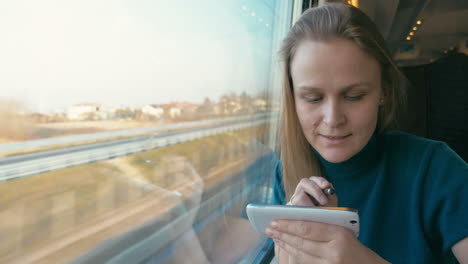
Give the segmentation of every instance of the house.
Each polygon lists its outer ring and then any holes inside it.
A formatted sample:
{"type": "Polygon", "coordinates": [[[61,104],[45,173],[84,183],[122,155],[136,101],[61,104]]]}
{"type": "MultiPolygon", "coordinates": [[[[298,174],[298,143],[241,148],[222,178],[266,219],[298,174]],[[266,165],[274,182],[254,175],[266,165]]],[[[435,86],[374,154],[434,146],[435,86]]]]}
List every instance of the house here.
{"type": "Polygon", "coordinates": [[[101,105],[97,104],[87,103],[82,103],[84,104],[79,104],[71,106],[67,109],[67,118],[71,120],[97,120],[100,114],[101,105]]]}
{"type": "Polygon", "coordinates": [[[157,105],[153,104],[148,104],[150,105],[146,105],[140,110],[142,111],[142,115],[149,117],[159,119],[163,116],[164,112],[164,109],[161,107],[157,105]]]}
{"type": "Polygon", "coordinates": [[[266,100],[258,98],[254,100],[254,105],[256,109],[257,110],[262,111],[266,111],[267,105],[267,104],[266,100]]]}

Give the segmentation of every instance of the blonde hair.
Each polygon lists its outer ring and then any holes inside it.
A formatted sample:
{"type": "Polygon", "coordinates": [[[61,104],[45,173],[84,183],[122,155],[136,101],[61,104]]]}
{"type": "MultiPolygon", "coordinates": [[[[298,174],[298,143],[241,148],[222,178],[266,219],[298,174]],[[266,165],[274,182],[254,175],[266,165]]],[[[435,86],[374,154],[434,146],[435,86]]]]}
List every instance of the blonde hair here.
{"type": "Polygon", "coordinates": [[[335,3],[331,3],[320,7],[312,8],[306,11],[293,26],[283,41],[280,53],[283,69],[282,108],[280,121],[281,157],[283,168],[283,182],[287,200],[289,200],[301,178],[322,175],[318,159],[309,144],[301,128],[296,111],[290,68],[291,62],[299,44],[306,40],[314,40],[325,41],[337,38],[343,38],[354,41],[360,48],[375,58],[381,66],[383,99],[385,98],[384,104],[380,107],[377,125],[377,131],[381,133],[396,125],[397,112],[404,107],[405,89],[408,83],[393,61],[386,46],[385,41],[370,18],[357,8],[350,5],[335,3]]]}

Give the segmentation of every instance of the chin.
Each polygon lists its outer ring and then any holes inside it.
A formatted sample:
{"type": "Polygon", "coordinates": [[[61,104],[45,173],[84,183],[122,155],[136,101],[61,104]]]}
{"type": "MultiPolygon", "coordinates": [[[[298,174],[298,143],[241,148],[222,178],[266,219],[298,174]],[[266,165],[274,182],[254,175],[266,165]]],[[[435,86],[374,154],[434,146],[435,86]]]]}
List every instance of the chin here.
{"type": "Polygon", "coordinates": [[[343,152],[337,153],[323,153],[323,154],[319,152],[322,157],[329,162],[334,163],[340,163],[346,161],[351,158],[352,155],[348,155],[347,153],[341,153],[343,152]]]}

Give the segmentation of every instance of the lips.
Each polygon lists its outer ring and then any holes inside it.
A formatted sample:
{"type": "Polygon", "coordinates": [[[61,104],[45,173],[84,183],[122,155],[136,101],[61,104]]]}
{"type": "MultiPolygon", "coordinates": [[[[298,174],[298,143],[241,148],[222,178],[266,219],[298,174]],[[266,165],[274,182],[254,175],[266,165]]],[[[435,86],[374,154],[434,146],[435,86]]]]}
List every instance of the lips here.
{"type": "Polygon", "coordinates": [[[327,135],[320,135],[328,139],[337,140],[346,138],[350,136],[352,134],[350,134],[343,136],[327,135]]]}
{"type": "Polygon", "coordinates": [[[346,140],[353,134],[343,135],[322,135],[320,134],[324,141],[328,146],[338,146],[343,144],[348,141],[346,140]]]}

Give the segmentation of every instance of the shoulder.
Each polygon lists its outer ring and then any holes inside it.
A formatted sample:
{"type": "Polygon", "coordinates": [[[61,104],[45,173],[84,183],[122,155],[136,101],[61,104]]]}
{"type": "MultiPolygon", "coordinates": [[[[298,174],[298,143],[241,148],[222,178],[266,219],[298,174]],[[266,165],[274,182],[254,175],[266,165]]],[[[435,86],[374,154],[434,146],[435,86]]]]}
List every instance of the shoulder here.
{"type": "Polygon", "coordinates": [[[410,171],[412,175],[422,174],[430,178],[435,177],[439,179],[434,182],[440,183],[444,179],[447,174],[453,175],[451,179],[458,178],[465,181],[468,174],[468,164],[454,151],[444,142],[424,138],[398,131],[392,131],[382,134],[382,140],[386,159],[391,161],[393,165],[398,164],[410,171]]]}
{"type": "Polygon", "coordinates": [[[385,151],[397,156],[401,158],[406,157],[412,160],[417,159],[426,159],[424,158],[433,159],[445,155],[451,159],[461,160],[461,158],[444,142],[425,138],[399,131],[390,131],[382,134],[381,138],[384,145],[385,151]]]}
{"type": "Polygon", "coordinates": [[[389,131],[384,133],[383,133],[382,137],[387,146],[400,146],[402,145],[407,147],[420,148],[433,148],[442,147],[447,144],[443,143],[445,142],[433,140],[421,137],[415,135],[400,131],[389,131]]]}

